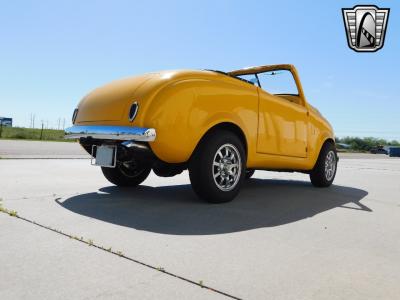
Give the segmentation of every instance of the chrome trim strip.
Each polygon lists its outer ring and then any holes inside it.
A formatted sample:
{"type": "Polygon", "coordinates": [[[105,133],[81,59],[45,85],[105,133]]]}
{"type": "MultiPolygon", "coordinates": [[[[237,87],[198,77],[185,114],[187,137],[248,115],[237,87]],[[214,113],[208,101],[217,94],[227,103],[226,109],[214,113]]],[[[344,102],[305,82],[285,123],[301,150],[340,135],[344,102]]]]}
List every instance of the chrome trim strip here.
{"type": "Polygon", "coordinates": [[[118,140],[129,140],[150,142],[155,140],[156,136],[156,130],[152,128],[133,127],[123,126],[114,126],[92,125],[88,126],[82,125],[75,125],[65,129],[65,139],[78,139],[84,137],[91,137],[95,139],[118,140]]]}

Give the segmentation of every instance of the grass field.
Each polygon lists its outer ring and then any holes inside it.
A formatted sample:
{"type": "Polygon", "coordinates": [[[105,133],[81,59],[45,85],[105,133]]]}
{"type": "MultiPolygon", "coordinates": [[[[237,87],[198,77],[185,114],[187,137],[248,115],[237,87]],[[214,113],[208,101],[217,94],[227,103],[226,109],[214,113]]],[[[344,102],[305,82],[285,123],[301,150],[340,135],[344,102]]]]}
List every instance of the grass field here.
{"type": "Polygon", "coordinates": [[[17,139],[32,140],[55,141],[61,141],[68,142],[72,140],[66,140],[62,137],[64,137],[64,130],[44,129],[34,129],[30,128],[12,127],[2,127],[0,135],[0,139],[17,139]]]}

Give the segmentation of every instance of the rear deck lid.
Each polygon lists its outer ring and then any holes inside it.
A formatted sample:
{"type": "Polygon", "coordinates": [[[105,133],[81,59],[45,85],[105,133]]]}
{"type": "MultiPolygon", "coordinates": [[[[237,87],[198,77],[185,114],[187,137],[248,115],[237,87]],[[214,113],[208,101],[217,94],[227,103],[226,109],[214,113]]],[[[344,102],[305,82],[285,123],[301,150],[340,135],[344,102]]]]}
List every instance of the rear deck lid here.
{"type": "Polygon", "coordinates": [[[140,86],[153,77],[158,75],[154,73],[152,74],[146,74],[142,76],[132,77],[112,82],[94,90],[82,99],[78,107],[79,110],[76,121],[79,122],[102,121],[115,121],[128,116],[123,116],[123,114],[126,110],[127,105],[131,104],[133,100],[135,92],[140,86]]]}

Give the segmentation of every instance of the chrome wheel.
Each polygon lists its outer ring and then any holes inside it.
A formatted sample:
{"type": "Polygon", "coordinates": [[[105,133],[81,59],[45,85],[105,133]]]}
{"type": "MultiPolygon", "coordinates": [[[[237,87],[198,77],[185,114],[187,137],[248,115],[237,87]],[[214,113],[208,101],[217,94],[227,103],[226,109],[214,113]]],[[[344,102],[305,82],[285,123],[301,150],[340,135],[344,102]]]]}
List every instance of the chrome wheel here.
{"type": "Polygon", "coordinates": [[[213,161],[212,172],[215,184],[220,190],[224,191],[228,191],[232,190],[236,186],[239,181],[242,170],[242,166],[241,159],[238,149],[234,145],[230,144],[223,144],[217,151],[214,157],[213,161]]]}
{"type": "Polygon", "coordinates": [[[336,169],[336,155],[334,151],[329,151],[326,156],[325,163],[325,176],[327,181],[331,181],[335,175],[336,169]]]}
{"type": "Polygon", "coordinates": [[[190,159],[188,167],[190,180],[194,191],[198,196],[211,203],[222,203],[230,201],[239,194],[241,184],[245,180],[246,162],[246,153],[244,144],[238,135],[229,130],[217,128],[206,135],[195,151],[190,159]]]}
{"type": "Polygon", "coordinates": [[[236,186],[239,181],[242,168],[242,164],[239,152],[236,147],[231,144],[225,144],[220,147],[214,157],[212,169],[215,184],[216,184],[219,189],[225,192],[232,190],[236,186]]]}

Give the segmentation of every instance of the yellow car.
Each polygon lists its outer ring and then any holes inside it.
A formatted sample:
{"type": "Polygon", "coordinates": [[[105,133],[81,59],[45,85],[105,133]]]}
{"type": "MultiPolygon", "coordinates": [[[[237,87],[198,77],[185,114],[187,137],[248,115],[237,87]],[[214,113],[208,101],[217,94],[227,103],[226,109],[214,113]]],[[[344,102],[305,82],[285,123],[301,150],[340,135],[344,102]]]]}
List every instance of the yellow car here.
{"type": "Polygon", "coordinates": [[[77,139],[86,151],[92,155],[92,163],[101,167],[105,176],[110,182],[119,186],[136,186],[143,182],[152,170],[158,176],[173,176],[188,168],[193,189],[203,199],[216,203],[230,201],[237,195],[244,180],[251,177],[255,170],[295,171],[309,173],[312,184],[318,187],[325,187],[331,185],[335,177],[338,160],[332,127],[318,111],[307,102],[295,67],[288,64],[253,67],[227,72],[208,70],[183,70],[155,72],[116,81],[96,89],[82,99],[73,114],[73,126],[66,129],[66,138],[77,139]]]}

